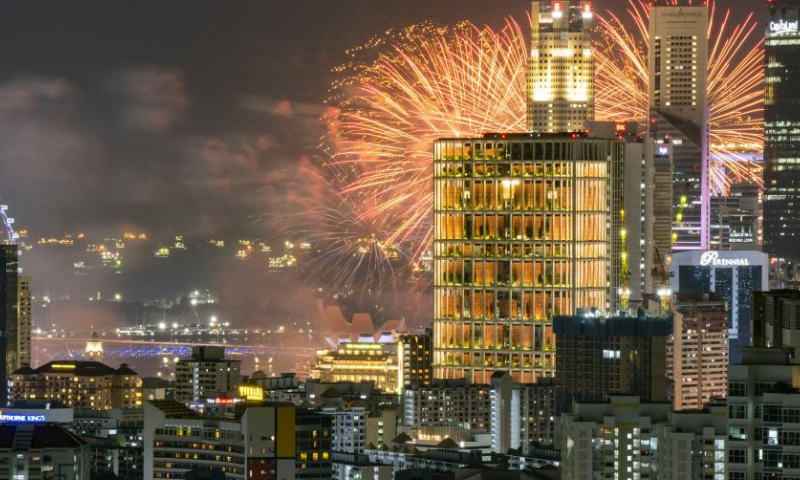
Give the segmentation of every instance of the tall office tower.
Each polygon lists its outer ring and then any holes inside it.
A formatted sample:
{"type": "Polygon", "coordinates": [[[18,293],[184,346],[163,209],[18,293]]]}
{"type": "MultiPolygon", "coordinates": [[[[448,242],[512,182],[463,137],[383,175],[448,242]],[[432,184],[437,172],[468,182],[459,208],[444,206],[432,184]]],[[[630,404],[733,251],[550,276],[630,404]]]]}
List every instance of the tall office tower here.
{"type": "Polygon", "coordinates": [[[558,133],[584,130],[584,123],[594,119],[594,79],[595,63],[591,43],[591,30],[594,22],[591,1],[560,0],[556,1],[532,1],[532,36],[528,78],[528,108],[527,121],[528,131],[558,133]]]}
{"type": "Polygon", "coordinates": [[[709,244],[710,198],[708,105],[707,96],[708,46],[707,35],[709,16],[706,6],[659,5],[657,1],[650,11],[649,38],[649,64],[650,120],[651,136],[660,142],[673,144],[673,250],[708,250],[709,244]]]}
{"type": "Polygon", "coordinates": [[[678,292],[673,303],[673,334],[668,347],[668,375],[674,385],[673,403],[675,411],[700,410],[715,397],[724,398],[727,392],[727,373],[729,352],[728,339],[729,317],[726,303],[719,294],[684,293],[678,292]]]}
{"type": "Polygon", "coordinates": [[[18,361],[18,365],[15,366],[15,370],[23,365],[31,365],[32,355],[31,335],[32,333],[32,300],[31,279],[28,277],[20,277],[18,288],[18,319],[19,323],[18,334],[19,356],[18,361]]]}
{"type": "Polygon", "coordinates": [[[795,261],[800,260],[800,249],[796,248],[800,240],[800,160],[797,153],[800,149],[800,138],[795,134],[800,127],[800,111],[797,107],[797,97],[800,86],[800,0],[770,0],[768,29],[765,43],[766,83],[765,87],[764,202],[764,251],[772,257],[795,261]]]}
{"type": "Polygon", "coordinates": [[[623,310],[634,310],[642,304],[644,294],[655,292],[653,276],[656,257],[669,250],[671,230],[671,204],[672,190],[671,163],[672,147],[668,144],[656,144],[653,138],[640,135],[638,123],[632,122],[626,123],[593,121],[586,124],[591,137],[606,138],[618,138],[624,145],[623,187],[619,194],[624,212],[620,234],[623,249],[620,285],[621,306],[623,310]]]}
{"type": "Polygon", "coordinates": [[[667,344],[673,329],[671,317],[626,317],[608,318],[585,313],[574,317],[555,317],[554,330],[558,338],[556,383],[557,405],[558,412],[570,412],[574,402],[605,402],[614,394],[636,395],[646,402],[665,402],[668,396],[667,371],[667,344]]]}
{"type": "Polygon", "coordinates": [[[11,377],[11,373],[17,369],[19,365],[18,320],[18,304],[19,286],[18,263],[18,250],[16,245],[0,244],[0,363],[0,407],[6,406],[8,399],[8,381],[11,377]]]}
{"type": "Polygon", "coordinates": [[[769,260],[767,255],[761,252],[709,252],[681,252],[673,255],[670,271],[670,289],[674,292],[689,292],[702,293],[715,292],[721,294],[722,300],[728,303],[730,318],[729,341],[729,358],[731,364],[741,363],[740,348],[751,345],[750,319],[752,292],[764,289],[768,287],[769,260]]]}
{"type": "Polygon", "coordinates": [[[515,383],[532,383],[554,374],[554,339],[551,320],[554,315],[573,315],[577,308],[595,308],[605,311],[616,305],[619,275],[620,255],[620,217],[619,172],[623,154],[622,142],[587,137],[583,134],[487,134],[480,138],[437,140],[434,146],[434,377],[447,379],[464,378],[476,383],[488,383],[496,370],[509,371],[515,383]]]}

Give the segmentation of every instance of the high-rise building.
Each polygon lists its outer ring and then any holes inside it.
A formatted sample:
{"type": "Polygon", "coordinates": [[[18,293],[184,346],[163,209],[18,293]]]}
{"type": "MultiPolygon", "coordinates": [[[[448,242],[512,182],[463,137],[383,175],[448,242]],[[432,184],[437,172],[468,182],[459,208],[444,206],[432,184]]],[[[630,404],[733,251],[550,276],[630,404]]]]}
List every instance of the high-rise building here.
{"type": "Polygon", "coordinates": [[[728,376],[728,427],[730,440],[728,447],[728,479],[733,480],[781,479],[798,478],[800,474],[800,454],[797,447],[800,442],[800,396],[797,392],[800,385],[800,365],[790,363],[785,351],[778,349],[749,347],[743,349],[743,364],[730,366],[728,376]]]}
{"type": "Polygon", "coordinates": [[[675,411],[700,410],[715,397],[724,398],[727,392],[727,374],[729,350],[728,339],[729,315],[726,303],[719,294],[684,293],[678,292],[673,303],[673,333],[668,346],[668,375],[673,383],[673,403],[675,411]]]}
{"type": "Polygon", "coordinates": [[[772,257],[795,261],[800,259],[800,250],[796,247],[800,241],[800,160],[797,153],[800,149],[800,139],[795,132],[800,128],[800,111],[795,104],[800,86],[800,0],[769,0],[768,5],[769,18],[765,44],[765,106],[764,119],[765,125],[764,152],[764,251],[772,257]]]}
{"type": "Polygon", "coordinates": [[[725,251],[756,251],[761,250],[761,219],[762,215],[761,202],[761,194],[757,185],[739,183],[731,186],[729,195],[711,197],[711,249],[725,251]]]}
{"type": "Polygon", "coordinates": [[[646,402],[663,402],[667,400],[669,391],[667,379],[667,344],[672,331],[672,319],[668,317],[625,317],[609,318],[588,314],[570,317],[555,317],[554,328],[558,341],[556,360],[557,371],[556,375],[557,405],[559,412],[570,412],[574,402],[598,402],[607,401],[611,395],[634,395],[646,402]]]}
{"type": "Polygon", "coordinates": [[[19,272],[18,257],[18,249],[16,245],[0,244],[0,390],[0,407],[6,406],[8,399],[8,381],[11,377],[12,372],[19,368],[18,319],[19,272]]]}
{"type": "Polygon", "coordinates": [[[15,369],[25,365],[31,365],[32,357],[32,347],[31,343],[32,325],[32,301],[31,278],[23,276],[19,278],[18,295],[18,332],[19,364],[15,369]]]}
{"type": "Polygon", "coordinates": [[[554,375],[553,315],[573,315],[577,308],[597,308],[604,311],[616,305],[621,263],[621,175],[624,147],[617,139],[588,138],[585,134],[531,134],[487,134],[479,138],[437,140],[434,147],[434,377],[447,379],[465,378],[476,383],[487,383],[496,370],[509,371],[515,383],[536,383],[540,378],[554,375]]]}
{"type": "Polygon", "coordinates": [[[91,477],[89,447],[86,442],[62,426],[52,423],[4,422],[0,427],[0,478],[35,480],[41,479],[84,480],[91,477]]]}
{"type": "Polygon", "coordinates": [[[708,49],[707,37],[709,14],[707,6],[669,5],[655,2],[649,12],[649,66],[650,120],[651,136],[661,143],[673,143],[673,250],[707,250],[709,246],[710,198],[708,107],[707,97],[708,49]]]}
{"type": "Polygon", "coordinates": [[[555,1],[532,2],[532,36],[528,78],[528,131],[543,132],[568,132],[583,131],[585,122],[594,120],[594,81],[595,61],[590,40],[594,19],[591,1],[559,0],[555,1]]]}
{"type": "Polygon", "coordinates": [[[612,396],[608,402],[592,403],[576,403],[574,413],[561,416],[561,480],[603,479],[700,480],[724,480],[726,471],[726,450],[727,432],[725,418],[725,405],[713,405],[702,411],[672,413],[670,403],[646,403],[634,396],[612,396]]]}
{"type": "Polygon", "coordinates": [[[622,260],[620,278],[620,306],[623,310],[634,309],[643,303],[644,294],[657,291],[653,276],[657,258],[668,252],[670,247],[672,206],[672,185],[671,168],[672,146],[668,144],[656,144],[653,138],[640,135],[638,123],[602,122],[587,122],[587,129],[594,138],[618,138],[624,145],[623,185],[618,194],[622,199],[621,203],[623,212],[621,223],[622,260]]]}
{"type": "Polygon", "coordinates": [[[728,252],[722,251],[696,251],[675,253],[672,257],[670,287],[673,292],[689,292],[702,293],[715,292],[721,294],[722,300],[728,303],[730,318],[729,343],[729,362],[733,364],[741,362],[740,348],[751,345],[750,315],[752,292],[768,288],[769,262],[767,255],[761,252],[745,251],[728,252]]]}
{"type": "Polygon", "coordinates": [[[764,347],[781,348],[789,351],[795,359],[800,351],[800,290],[774,290],[765,292],[753,292],[753,298],[751,310],[751,318],[752,343],[754,347],[764,347]]]}
{"type": "Polygon", "coordinates": [[[176,367],[175,400],[184,403],[198,402],[204,399],[224,397],[236,391],[241,381],[241,369],[239,360],[226,359],[224,355],[224,347],[206,346],[192,348],[192,357],[178,360],[176,367]]]}
{"type": "Polygon", "coordinates": [[[432,330],[427,328],[424,332],[418,333],[403,333],[399,335],[398,342],[402,347],[402,377],[404,389],[421,387],[430,385],[433,377],[433,351],[432,330]]]}

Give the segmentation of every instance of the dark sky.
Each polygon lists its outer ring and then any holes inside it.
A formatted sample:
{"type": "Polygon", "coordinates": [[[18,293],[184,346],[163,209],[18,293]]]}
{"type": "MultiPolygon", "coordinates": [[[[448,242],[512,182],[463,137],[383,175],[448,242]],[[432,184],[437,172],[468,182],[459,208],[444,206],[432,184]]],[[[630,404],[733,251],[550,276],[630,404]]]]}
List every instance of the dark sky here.
{"type": "MultiPolygon", "coordinates": [[[[497,26],[508,13],[522,19],[530,3],[523,0],[408,0],[389,2],[377,0],[145,1],[52,1],[4,0],[0,5],[0,191],[3,203],[8,203],[19,222],[38,236],[84,229],[117,232],[124,226],[140,227],[158,235],[200,235],[269,234],[269,228],[254,219],[281,204],[284,186],[297,175],[293,167],[314,154],[322,128],[319,119],[333,67],[344,61],[343,51],[391,27],[401,27],[426,20],[450,24],[463,19],[497,26]]],[[[749,8],[764,9],[762,0],[720,0],[720,6],[734,8],[735,16],[749,8]]],[[[623,0],[596,1],[597,9],[622,6],[623,0]]]]}

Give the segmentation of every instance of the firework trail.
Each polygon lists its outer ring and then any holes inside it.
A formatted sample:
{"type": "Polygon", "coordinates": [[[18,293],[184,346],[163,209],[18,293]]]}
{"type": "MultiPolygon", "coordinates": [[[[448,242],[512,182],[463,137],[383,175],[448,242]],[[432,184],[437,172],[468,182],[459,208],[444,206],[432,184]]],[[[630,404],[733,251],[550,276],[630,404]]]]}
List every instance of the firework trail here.
{"type": "MultiPolygon", "coordinates": [[[[763,63],[764,59],[763,40],[757,34],[758,24],[751,13],[741,24],[732,23],[730,10],[720,11],[714,2],[710,2],[708,92],[711,129],[712,187],[717,194],[726,193],[733,182],[745,182],[762,184],[762,165],[748,161],[753,154],[761,153],[763,142],[763,63]]],[[[596,92],[596,113],[598,120],[610,120],[617,121],[633,119],[645,124],[648,114],[648,63],[647,59],[649,8],[648,3],[640,0],[629,0],[625,18],[608,11],[599,18],[600,40],[597,51],[596,92]]]]}
{"type": "Polygon", "coordinates": [[[366,285],[377,291],[394,283],[396,268],[403,268],[403,264],[410,263],[410,257],[403,248],[387,239],[390,234],[386,232],[380,219],[369,219],[359,215],[357,205],[363,206],[363,202],[370,200],[356,195],[341,193],[348,187],[340,181],[345,177],[340,175],[324,176],[316,169],[304,168],[300,174],[304,184],[297,187],[307,192],[301,211],[282,216],[277,223],[288,226],[283,234],[291,237],[295,243],[308,242],[316,250],[316,254],[300,265],[300,273],[315,279],[332,279],[332,286],[341,292],[353,289],[356,283],[366,285]]]}
{"type": "MultiPolygon", "coordinates": [[[[394,245],[410,245],[415,260],[430,249],[432,238],[432,143],[436,138],[474,136],[486,132],[525,131],[528,44],[519,23],[509,18],[500,30],[465,23],[450,27],[422,24],[391,32],[349,52],[352,61],[336,70],[341,79],[332,86],[329,103],[338,113],[330,118],[324,144],[332,159],[328,163],[344,186],[338,193],[356,207],[356,221],[379,221],[386,241],[394,245]]],[[[762,43],[753,40],[756,24],[751,15],[744,23],[733,25],[728,11],[721,15],[711,3],[709,96],[711,112],[714,189],[722,193],[733,181],[760,181],[760,167],[745,161],[747,152],[757,152],[761,144],[763,59],[762,43]]],[[[601,40],[597,51],[596,109],[598,120],[647,120],[647,5],[639,0],[631,0],[625,21],[610,12],[600,19],[601,40]]]]}
{"type": "Polygon", "coordinates": [[[330,103],[340,112],[331,124],[332,163],[348,173],[351,181],[342,192],[346,195],[357,193],[368,200],[369,207],[360,209],[362,219],[381,219],[391,232],[390,242],[407,244],[416,241],[415,258],[430,247],[433,196],[432,181],[432,144],[436,138],[467,136],[493,131],[520,131],[524,129],[526,112],[525,88],[528,51],[520,25],[511,20],[499,30],[462,23],[454,27],[442,27],[429,24],[416,25],[387,35],[351,52],[355,61],[339,69],[344,79],[333,86],[330,103]],[[357,56],[376,54],[377,58],[366,63],[357,61],[357,56]]]}

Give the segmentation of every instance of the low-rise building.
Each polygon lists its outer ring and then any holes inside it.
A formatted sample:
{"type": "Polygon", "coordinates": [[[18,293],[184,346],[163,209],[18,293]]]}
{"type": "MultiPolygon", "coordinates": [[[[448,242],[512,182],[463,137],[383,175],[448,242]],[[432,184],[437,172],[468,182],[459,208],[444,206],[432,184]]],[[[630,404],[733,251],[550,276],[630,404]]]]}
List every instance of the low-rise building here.
{"type": "Polygon", "coordinates": [[[139,375],[124,363],[117,369],[95,361],[54,361],[35,369],[25,366],[12,373],[11,402],[34,400],[54,401],[78,409],[107,410],[115,408],[122,409],[132,409],[142,407],[142,381],[139,375]]]}
{"type": "Polygon", "coordinates": [[[339,344],[335,350],[322,350],[317,353],[316,363],[311,370],[311,378],[330,383],[343,382],[374,382],[376,388],[388,393],[400,393],[403,388],[403,369],[401,365],[403,345],[399,343],[352,342],[339,344]]]}

